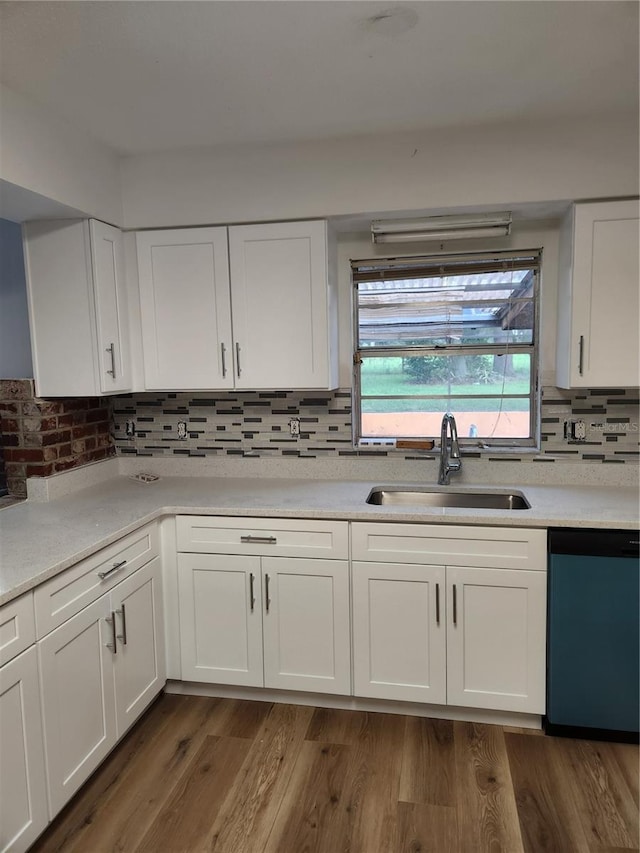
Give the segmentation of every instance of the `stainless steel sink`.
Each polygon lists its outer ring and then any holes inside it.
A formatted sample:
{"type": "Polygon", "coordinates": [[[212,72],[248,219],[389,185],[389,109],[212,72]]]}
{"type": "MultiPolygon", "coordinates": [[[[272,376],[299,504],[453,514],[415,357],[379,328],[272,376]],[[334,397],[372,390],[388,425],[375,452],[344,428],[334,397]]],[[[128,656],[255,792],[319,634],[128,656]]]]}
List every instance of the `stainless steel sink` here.
{"type": "Polygon", "coordinates": [[[405,487],[381,486],[372,489],[366,502],[373,505],[392,506],[413,506],[519,510],[529,509],[530,505],[522,493],[492,491],[488,492],[473,492],[450,490],[439,490],[410,486],[405,487]]]}

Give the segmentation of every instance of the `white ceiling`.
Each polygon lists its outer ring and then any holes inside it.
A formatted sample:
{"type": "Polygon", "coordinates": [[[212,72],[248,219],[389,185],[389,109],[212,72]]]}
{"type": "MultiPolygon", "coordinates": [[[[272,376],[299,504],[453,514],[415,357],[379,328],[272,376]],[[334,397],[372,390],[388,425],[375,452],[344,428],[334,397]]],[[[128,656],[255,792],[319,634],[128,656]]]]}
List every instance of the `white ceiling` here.
{"type": "Polygon", "coordinates": [[[560,2],[556,0],[441,0],[401,3],[360,0],[233,0],[117,2],[23,2],[0,2],[0,80],[10,88],[58,114],[123,155],[196,146],[301,140],[508,120],[563,117],[638,110],[638,2],[560,2]],[[400,16],[388,16],[387,11],[400,8],[400,16]],[[413,17],[416,26],[402,31],[413,17]]]}

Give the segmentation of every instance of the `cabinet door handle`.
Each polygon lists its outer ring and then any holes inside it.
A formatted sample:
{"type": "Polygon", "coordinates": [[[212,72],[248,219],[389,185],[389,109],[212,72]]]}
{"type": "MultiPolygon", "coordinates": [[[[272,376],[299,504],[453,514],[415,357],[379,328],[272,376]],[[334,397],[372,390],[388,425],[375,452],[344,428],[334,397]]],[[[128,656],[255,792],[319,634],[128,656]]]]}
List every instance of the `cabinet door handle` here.
{"type": "Polygon", "coordinates": [[[241,366],[240,355],[241,349],[240,345],[237,341],[235,345],[236,351],[236,362],[237,376],[240,377],[241,375],[241,366]]]}
{"type": "Polygon", "coordinates": [[[253,573],[250,573],[250,612],[254,612],[255,603],[254,584],[255,579],[253,573]]]}
{"type": "Polygon", "coordinates": [[[240,538],[242,543],[275,544],[277,543],[277,538],[274,536],[264,536],[246,535],[242,535],[240,538]]]}
{"type": "Polygon", "coordinates": [[[436,624],[440,626],[440,598],[439,583],[436,583],[436,624]]]}
{"type": "Polygon", "coordinates": [[[127,559],[122,561],[114,564],[111,569],[110,569],[105,572],[98,572],[98,577],[102,580],[107,578],[114,573],[123,567],[127,563],[127,559]]]}
{"type": "Polygon", "coordinates": [[[223,378],[226,377],[227,370],[226,367],[226,348],[224,344],[225,343],[221,343],[221,354],[222,370],[222,374],[223,378]]]}
{"type": "Polygon", "coordinates": [[[580,334],[579,341],[579,360],[578,369],[579,375],[583,375],[584,348],[584,336],[580,334]]]}
{"type": "Polygon", "coordinates": [[[122,624],[122,634],[118,635],[118,639],[120,639],[125,647],[127,644],[127,637],[126,614],[125,605],[123,601],[121,609],[115,611],[121,616],[122,624]]]}
{"type": "Polygon", "coordinates": [[[266,611],[268,614],[269,610],[271,601],[269,593],[270,578],[268,574],[265,574],[265,591],[266,611]]]}
{"type": "Polygon", "coordinates": [[[453,586],[453,624],[457,626],[457,588],[455,584],[453,586]]]}
{"type": "Polygon", "coordinates": [[[107,643],[106,645],[112,652],[115,656],[117,654],[116,631],[116,626],[115,613],[113,610],[110,617],[105,617],[105,621],[111,626],[112,639],[112,643],[107,643]]]}
{"type": "Polygon", "coordinates": [[[106,370],[107,374],[111,375],[114,380],[116,379],[116,369],[115,360],[114,343],[112,342],[109,347],[106,348],[106,352],[110,353],[111,357],[111,370],[106,370]]]}

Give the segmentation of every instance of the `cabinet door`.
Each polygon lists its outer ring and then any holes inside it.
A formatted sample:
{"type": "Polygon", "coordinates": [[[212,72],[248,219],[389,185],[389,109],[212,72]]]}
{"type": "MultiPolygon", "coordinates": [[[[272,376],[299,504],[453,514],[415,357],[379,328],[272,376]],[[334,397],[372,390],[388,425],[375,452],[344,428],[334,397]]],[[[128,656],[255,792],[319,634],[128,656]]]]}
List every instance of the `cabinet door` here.
{"type": "Polygon", "coordinates": [[[264,647],[264,682],[267,687],[349,695],[350,691],[349,574],[347,561],[263,557],[262,572],[264,602],[263,623],[264,647]]]}
{"type": "Polygon", "coordinates": [[[36,647],[32,647],[0,669],[0,851],[24,852],[47,825],[48,819],[43,738],[40,710],[36,647]]]}
{"type": "Polygon", "coordinates": [[[336,387],[337,379],[331,360],[334,348],[331,340],[335,325],[333,311],[333,292],[330,287],[327,257],[327,223],[322,221],[238,226],[229,228],[229,242],[235,352],[236,388],[258,389],[325,388],[336,387]]]}
{"type": "Polygon", "coordinates": [[[37,395],[41,397],[78,396],[94,396],[98,391],[97,343],[88,228],[87,220],[58,220],[24,223],[23,228],[32,353],[37,395]]]}
{"type": "Polygon", "coordinates": [[[445,570],[443,566],[430,566],[353,562],[353,590],[354,694],[360,696],[441,704],[446,703],[445,570]]]}
{"type": "MultiPolygon", "coordinates": [[[[569,293],[564,289],[561,269],[560,300],[571,298],[571,314],[570,331],[559,322],[559,357],[568,352],[569,370],[563,364],[557,367],[560,387],[637,387],[640,383],[640,364],[638,348],[638,315],[640,311],[639,264],[640,247],[638,201],[617,201],[605,203],[581,204],[575,206],[574,215],[572,267],[569,293]]],[[[566,307],[559,303],[559,317],[566,317],[566,307]]]]}
{"type": "Polygon", "coordinates": [[[262,606],[260,576],[260,558],[235,555],[178,554],[178,577],[182,679],[215,683],[256,686],[263,686],[262,629],[262,606]]]}
{"type": "Polygon", "coordinates": [[[126,282],[124,272],[124,259],[123,236],[118,229],[96,220],[90,220],[91,254],[96,318],[99,376],[100,388],[103,393],[131,390],[131,379],[132,375],[129,334],[126,282]]]}
{"type": "Polygon", "coordinates": [[[546,590],[546,572],[532,571],[447,567],[447,698],[450,705],[543,714],[545,709],[546,590]]]}
{"type": "Polygon", "coordinates": [[[145,383],[146,389],[179,390],[220,389],[233,387],[232,341],[227,238],[226,227],[139,232],[136,236],[139,274],[140,303],[145,383]]]}
{"type": "Polygon", "coordinates": [[[145,566],[114,588],[111,594],[111,610],[116,613],[117,636],[115,662],[116,715],[118,738],[122,735],[163,687],[165,680],[165,665],[160,564],[160,558],[156,557],[145,566]]]}
{"type": "Polygon", "coordinates": [[[105,595],[66,622],[38,643],[42,690],[42,702],[50,809],[55,815],[106,756],[116,742],[115,707],[113,666],[113,626],[111,620],[109,596],[105,595]]]}

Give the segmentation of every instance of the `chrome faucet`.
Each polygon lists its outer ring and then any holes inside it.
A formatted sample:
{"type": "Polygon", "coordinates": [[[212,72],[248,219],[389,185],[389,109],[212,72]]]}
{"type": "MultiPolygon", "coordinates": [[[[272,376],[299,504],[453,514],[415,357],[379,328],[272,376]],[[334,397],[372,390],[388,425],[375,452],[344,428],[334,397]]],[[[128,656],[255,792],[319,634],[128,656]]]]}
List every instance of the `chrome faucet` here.
{"type": "Polygon", "coordinates": [[[451,473],[459,472],[461,468],[461,462],[456,422],[452,413],[448,412],[443,415],[441,427],[440,458],[440,462],[438,482],[439,485],[449,485],[451,473]],[[448,432],[450,432],[450,443],[448,437],[448,432]]]}

